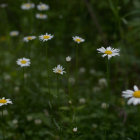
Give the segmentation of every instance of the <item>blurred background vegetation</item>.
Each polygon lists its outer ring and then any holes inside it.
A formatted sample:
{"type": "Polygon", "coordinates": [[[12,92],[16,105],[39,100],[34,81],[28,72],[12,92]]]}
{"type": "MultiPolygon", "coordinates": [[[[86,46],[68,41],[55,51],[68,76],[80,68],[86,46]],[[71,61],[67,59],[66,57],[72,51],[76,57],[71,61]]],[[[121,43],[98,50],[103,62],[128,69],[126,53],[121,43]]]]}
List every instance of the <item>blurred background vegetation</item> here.
{"type": "MultiPolygon", "coordinates": [[[[0,7],[0,74],[0,83],[1,97],[11,98],[14,104],[4,107],[5,117],[5,121],[1,121],[1,127],[5,127],[6,139],[15,140],[22,140],[27,139],[38,140],[42,138],[45,140],[78,140],[107,139],[116,140],[120,139],[129,140],[139,139],[137,131],[140,125],[139,120],[140,115],[137,112],[137,107],[128,106],[121,97],[122,90],[130,88],[135,84],[139,86],[140,59],[140,42],[140,0],[81,0],[50,0],[44,1],[38,0],[30,1],[37,5],[41,2],[48,4],[51,10],[40,12],[49,15],[46,20],[42,20],[36,19],[35,14],[40,13],[36,8],[27,11],[20,8],[22,4],[29,1],[17,0],[1,0],[0,4],[6,3],[8,6],[4,8],[0,7]],[[100,80],[106,77],[106,65],[105,61],[97,52],[97,48],[102,46],[106,47],[109,46],[120,49],[120,57],[116,57],[111,60],[110,68],[111,88],[111,96],[109,100],[106,96],[106,85],[100,84],[100,80]],[[67,95],[67,75],[59,76],[59,94],[56,93],[56,76],[52,72],[52,68],[60,64],[67,68],[67,64],[64,58],[69,55],[72,57],[72,62],[70,62],[70,76],[69,80],[71,84],[71,95],[67,95]],[[71,38],[76,35],[85,39],[85,42],[79,46],[79,71],[78,90],[74,91],[75,55],[75,44],[71,38]],[[43,43],[37,39],[27,43],[23,42],[23,37],[31,35],[38,36],[47,32],[55,35],[51,42],[43,43]],[[25,69],[25,83],[23,83],[23,70],[16,65],[16,60],[23,57],[31,58],[31,67],[25,69]],[[51,94],[48,94],[46,65],[45,64],[45,48],[47,45],[49,53],[48,58],[50,69],[51,94]],[[15,37],[11,37],[9,33],[14,30],[19,30],[19,36],[15,37]],[[74,127],[78,128],[78,132],[73,132],[74,127]]],[[[2,139],[2,131],[0,128],[0,139],[2,139]]]]}

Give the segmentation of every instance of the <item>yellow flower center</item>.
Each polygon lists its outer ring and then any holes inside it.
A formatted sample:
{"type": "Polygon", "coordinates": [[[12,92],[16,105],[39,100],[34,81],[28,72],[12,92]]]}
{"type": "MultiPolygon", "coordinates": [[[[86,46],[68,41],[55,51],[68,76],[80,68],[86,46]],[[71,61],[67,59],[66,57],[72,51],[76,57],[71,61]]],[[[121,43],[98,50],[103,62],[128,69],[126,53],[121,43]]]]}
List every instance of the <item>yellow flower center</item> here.
{"type": "Polygon", "coordinates": [[[24,5],[28,8],[30,8],[31,5],[29,4],[24,5]]]}
{"type": "Polygon", "coordinates": [[[18,33],[14,32],[13,31],[12,35],[16,35],[18,33]]]}
{"type": "Polygon", "coordinates": [[[40,17],[44,17],[44,15],[43,14],[39,14],[40,17]]]}
{"type": "Polygon", "coordinates": [[[0,103],[4,103],[3,104],[8,102],[4,99],[0,99],[0,103]]]}
{"type": "Polygon", "coordinates": [[[59,69],[57,72],[60,73],[63,71],[59,69]]]}
{"type": "Polygon", "coordinates": [[[45,39],[49,39],[51,37],[48,35],[44,35],[43,38],[45,39]]]}
{"type": "Polygon", "coordinates": [[[108,50],[107,49],[104,53],[108,55],[111,55],[112,53],[112,51],[108,50]]]}
{"type": "Polygon", "coordinates": [[[76,39],[76,42],[80,42],[82,40],[80,39],[76,39]]]}
{"type": "Polygon", "coordinates": [[[27,37],[28,40],[32,40],[32,37],[27,37]]]}
{"type": "Polygon", "coordinates": [[[20,61],[22,64],[26,64],[28,62],[26,60],[22,60],[20,61]]]}
{"type": "Polygon", "coordinates": [[[46,7],[43,5],[41,5],[41,9],[44,9],[46,7]]]}
{"type": "Polygon", "coordinates": [[[140,90],[136,91],[133,93],[133,95],[135,98],[140,98],[140,90]]]}

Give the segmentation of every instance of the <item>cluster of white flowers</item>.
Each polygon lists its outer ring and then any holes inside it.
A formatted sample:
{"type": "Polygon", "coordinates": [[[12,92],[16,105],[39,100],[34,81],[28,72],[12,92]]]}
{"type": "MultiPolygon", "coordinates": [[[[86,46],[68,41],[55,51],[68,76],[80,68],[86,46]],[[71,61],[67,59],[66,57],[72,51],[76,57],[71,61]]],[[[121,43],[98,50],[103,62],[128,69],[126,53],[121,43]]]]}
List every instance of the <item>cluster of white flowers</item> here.
{"type": "MultiPolygon", "coordinates": [[[[37,5],[37,9],[40,11],[44,11],[49,10],[49,5],[43,3],[39,3],[41,4],[37,5]]],[[[37,19],[43,19],[41,20],[47,19],[48,16],[45,14],[41,13],[37,13],[36,16],[37,19]]]]}
{"type": "MultiPolygon", "coordinates": [[[[24,10],[29,10],[35,8],[35,4],[33,3],[24,3],[21,5],[21,9],[24,10]]],[[[40,11],[44,11],[49,10],[50,7],[48,7],[50,6],[44,3],[41,3],[37,5],[37,9],[40,11]]],[[[47,19],[48,16],[46,14],[40,13],[38,13],[34,16],[38,19],[47,19]]]]}

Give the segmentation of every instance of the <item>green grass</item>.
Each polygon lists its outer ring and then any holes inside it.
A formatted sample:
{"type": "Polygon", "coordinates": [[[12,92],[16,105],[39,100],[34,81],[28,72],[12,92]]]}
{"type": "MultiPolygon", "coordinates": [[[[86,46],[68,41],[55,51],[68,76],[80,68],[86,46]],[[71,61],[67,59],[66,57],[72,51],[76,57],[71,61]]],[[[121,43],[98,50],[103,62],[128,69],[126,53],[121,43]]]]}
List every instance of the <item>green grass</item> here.
{"type": "MultiPolygon", "coordinates": [[[[4,97],[9,98],[13,101],[12,105],[0,107],[0,111],[5,110],[9,112],[4,111],[4,122],[0,116],[1,123],[0,128],[0,140],[3,140],[2,133],[2,127],[5,131],[5,140],[26,140],[30,139],[35,140],[40,140],[41,138],[45,140],[114,140],[139,140],[138,129],[140,127],[139,118],[140,117],[139,106],[127,106],[127,100],[123,99],[121,95],[123,90],[132,89],[134,84],[139,86],[140,56],[139,40],[140,36],[140,21],[139,17],[140,13],[140,4],[139,0],[132,1],[130,0],[110,0],[106,1],[100,0],[90,0],[89,3],[92,9],[92,13],[97,17],[93,19],[86,5],[86,0],[77,1],[75,0],[49,0],[45,3],[50,5],[50,10],[42,12],[40,12],[35,8],[31,10],[23,11],[20,7],[23,1],[15,0],[16,1],[7,0],[8,7],[4,8],[0,8],[0,80],[0,98],[4,97]],[[108,95],[108,88],[99,84],[99,79],[106,78],[106,61],[96,50],[102,46],[106,47],[110,45],[120,49],[120,56],[111,58],[109,66],[110,70],[110,95],[108,95]],[[31,58],[31,66],[24,69],[25,77],[23,80],[23,69],[16,64],[17,59],[22,57],[31,58]],[[51,70],[59,64],[62,65],[67,73],[58,77],[58,83],[56,74],[51,70]],[[38,36],[46,33],[54,34],[54,38],[44,43],[39,40],[38,36]],[[85,39],[85,42],[77,46],[71,38],[76,35],[85,39]],[[48,19],[44,20],[35,19],[35,13],[43,13],[48,15],[48,19]],[[35,40],[30,41],[29,43],[23,42],[23,37],[33,35],[37,36],[35,40]],[[77,83],[75,79],[76,67],[76,55],[75,50],[78,47],[78,62],[77,83]],[[9,33],[14,30],[19,30],[19,36],[15,37],[11,37],[9,33]],[[65,59],[67,56],[71,56],[72,60],[69,64],[69,74],[68,71],[68,64],[65,59]],[[97,27],[96,22],[100,25],[98,25],[103,34],[100,33],[97,27]],[[77,132],[72,132],[75,127],[79,128],[77,132]],[[103,108],[103,103],[110,107],[103,108]],[[96,73],[91,73],[94,69],[96,73]],[[70,79],[68,81],[68,73],[70,79]],[[57,82],[58,84],[58,92],[57,89],[57,82]],[[49,82],[48,80],[49,73],[49,82]]],[[[33,2],[37,5],[41,1],[35,0],[33,2]]],[[[0,4],[6,1],[0,0],[0,4]]]]}

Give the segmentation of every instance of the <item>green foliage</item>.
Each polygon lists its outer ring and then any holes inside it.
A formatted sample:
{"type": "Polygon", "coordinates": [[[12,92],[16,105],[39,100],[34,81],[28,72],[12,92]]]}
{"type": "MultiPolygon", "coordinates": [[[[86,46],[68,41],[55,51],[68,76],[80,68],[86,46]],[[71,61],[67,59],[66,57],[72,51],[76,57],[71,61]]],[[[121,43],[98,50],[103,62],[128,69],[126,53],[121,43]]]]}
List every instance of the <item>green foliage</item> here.
{"type": "MultiPolygon", "coordinates": [[[[103,139],[112,140],[130,140],[139,139],[139,135],[137,131],[140,126],[139,120],[140,114],[136,106],[127,106],[124,99],[121,98],[121,92],[128,88],[132,88],[134,84],[139,85],[140,55],[139,43],[140,35],[140,0],[89,0],[89,4],[92,8],[92,14],[86,5],[87,0],[54,0],[42,1],[50,6],[50,10],[41,12],[35,9],[25,11],[20,8],[25,1],[21,0],[7,0],[8,7],[0,8],[0,74],[0,85],[1,97],[9,98],[13,101],[12,105],[0,107],[0,111],[9,111],[4,116],[4,122],[1,116],[0,140],[2,140],[2,128],[5,128],[6,140],[26,140],[30,139],[35,140],[94,140],[105,140],[103,139]],[[120,57],[112,58],[110,62],[110,78],[111,83],[110,88],[111,96],[108,97],[108,91],[106,85],[99,85],[99,79],[106,78],[106,64],[104,59],[97,53],[97,49],[101,46],[110,46],[120,49],[120,57]],[[79,60],[78,79],[77,86],[74,81],[75,75],[75,47],[77,47],[71,37],[76,35],[80,36],[86,40],[79,45],[79,60]],[[68,89],[68,74],[60,75],[58,82],[56,74],[51,71],[57,64],[61,64],[67,72],[68,64],[65,59],[68,55],[72,57],[72,61],[69,64],[70,92],[68,89]],[[31,58],[31,66],[24,69],[24,75],[22,70],[16,63],[17,59],[24,57],[31,58]],[[47,33],[54,34],[54,38],[46,43],[39,41],[38,36],[47,33]],[[34,35],[38,38],[27,43],[22,41],[24,36],[34,35]],[[36,19],[35,13],[43,13],[48,15],[48,19],[44,20],[36,19]],[[19,36],[12,37],[8,34],[14,30],[19,30],[19,36]],[[103,35],[99,31],[96,22],[98,23],[103,35]],[[96,19],[93,19],[91,14],[95,15],[96,19]],[[49,77],[50,89],[47,83],[49,77]],[[77,132],[72,131],[77,126],[77,132]],[[102,106],[104,102],[106,107],[102,106]],[[58,85],[59,91],[56,90],[58,85]],[[46,61],[48,59],[48,66],[46,61]]],[[[40,3],[40,0],[32,0],[36,5],[40,3]]],[[[5,3],[5,0],[1,0],[0,4],[5,3]]]]}

